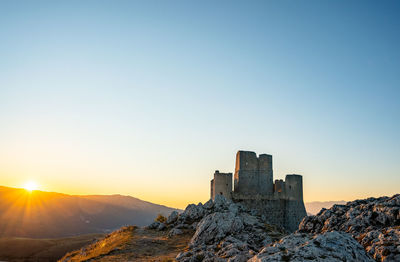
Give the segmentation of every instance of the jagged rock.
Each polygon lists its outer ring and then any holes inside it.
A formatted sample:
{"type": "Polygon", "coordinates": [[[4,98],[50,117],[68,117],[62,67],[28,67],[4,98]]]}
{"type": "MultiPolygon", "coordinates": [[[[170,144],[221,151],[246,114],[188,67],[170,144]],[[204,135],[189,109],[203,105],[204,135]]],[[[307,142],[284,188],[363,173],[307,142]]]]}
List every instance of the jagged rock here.
{"type": "Polygon", "coordinates": [[[160,225],[161,223],[162,225],[162,223],[158,221],[155,221],[148,226],[146,227],[149,229],[158,229],[160,225]]]}
{"type": "Polygon", "coordinates": [[[305,217],[299,225],[299,232],[306,232],[317,233],[338,230],[350,233],[354,236],[367,231],[393,226],[400,225],[400,195],[396,195],[392,197],[370,198],[363,200],[358,200],[349,202],[345,205],[335,205],[329,209],[322,209],[317,215],[305,217]]]}
{"type": "MultiPolygon", "coordinates": [[[[197,222],[193,222],[191,226],[196,227],[196,231],[189,244],[189,250],[178,255],[176,259],[179,261],[197,261],[196,259],[200,259],[199,261],[246,261],[250,258],[263,246],[271,242],[271,238],[267,233],[267,229],[261,221],[259,217],[254,217],[239,205],[225,199],[222,195],[217,195],[214,201],[201,205],[203,217],[197,222]]],[[[178,221],[187,221],[189,216],[194,213],[199,214],[199,208],[189,205],[187,209],[182,214],[183,218],[179,217],[178,221]]],[[[190,217],[200,217],[194,215],[190,217]]]]}
{"type": "Polygon", "coordinates": [[[205,209],[209,209],[213,208],[214,204],[213,200],[211,199],[207,201],[203,206],[205,209]]]}
{"type": "Polygon", "coordinates": [[[299,225],[299,232],[316,233],[322,233],[336,230],[350,233],[362,245],[369,255],[377,261],[400,261],[400,252],[399,248],[400,242],[399,238],[400,232],[400,194],[389,197],[371,198],[349,202],[345,205],[335,205],[329,209],[322,209],[317,215],[305,217],[299,225]]]}
{"type": "Polygon", "coordinates": [[[217,211],[222,211],[226,210],[231,203],[233,204],[232,202],[228,200],[222,195],[216,195],[214,201],[214,209],[217,211]]]}
{"type": "Polygon", "coordinates": [[[191,227],[190,225],[186,224],[182,223],[184,224],[178,224],[173,228],[182,229],[187,229],[191,227]]]}
{"type": "Polygon", "coordinates": [[[370,231],[364,235],[361,235],[359,238],[360,243],[366,248],[367,253],[377,261],[400,261],[400,226],[395,227],[391,227],[383,229],[370,231]]]}
{"type": "Polygon", "coordinates": [[[212,214],[211,214],[202,219],[197,228],[196,232],[193,237],[191,241],[190,245],[204,244],[208,244],[213,243],[222,239],[228,234],[235,234],[239,232],[244,228],[243,221],[232,213],[223,213],[217,212],[212,214]]]}
{"type": "Polygon", "coordinates": [[[169,237],[172,237],[176,235],[180,235],[184,233],[183,232],[182,230],[177,228],[174,228],[170,230],[168,234],[169,237]]]}
{"type": "Polygon", "coordinates": [[[166,222],[167,224],[171,224],[175,222],[178,218],[179,214],[177,211],[173,211],[168,217],[166,222]]]}
{"type": "Polygon", "coordinates": [[[249,260],[252,262],[285,261],[301,262],[307,260],[334,262],[335,261],[355,261],[374,261],[368,257],[360,244],[348,234],[341,232],[333,231],[327,233],[314,235],[308,234],[295,233],[283,238],[277,243],[267,246],[258,254],[249,260]]]}
{"type": "Polygon", "coordinates": [[[166,225],[164,223],[160,223],[157,229],[157,230],[162,231],[162,230],[166,229],[166,225]]]}
{"type": "Polygon", "coordinates": [[[200,219],[204,216],[205,212],[205,211],[202,205],[199,205],[192,204],[188,205],[184,212],[180,215],[178,219],[181,221],[188,222],[195,221],[200,219]]]}
{"type": "Polygon", "coordinates": [[[195,222],[191,224],[193,225],[190,226],[191,229],[196,230],[198,223],[199,222],[195,222]]]}

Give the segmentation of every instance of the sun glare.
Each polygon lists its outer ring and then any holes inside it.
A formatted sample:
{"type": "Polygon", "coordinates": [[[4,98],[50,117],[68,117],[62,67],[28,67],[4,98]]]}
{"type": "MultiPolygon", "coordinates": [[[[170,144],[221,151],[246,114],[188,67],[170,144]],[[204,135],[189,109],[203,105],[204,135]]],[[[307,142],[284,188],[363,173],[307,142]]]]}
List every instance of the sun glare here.
{"type": "Polygon", "coordinates": [[[37,190],[38,188],[38,184],[36,182],[32,181],[29,181],[25,183],[23,187],[25,189],[28,191],[30,191],[37,190]]]}

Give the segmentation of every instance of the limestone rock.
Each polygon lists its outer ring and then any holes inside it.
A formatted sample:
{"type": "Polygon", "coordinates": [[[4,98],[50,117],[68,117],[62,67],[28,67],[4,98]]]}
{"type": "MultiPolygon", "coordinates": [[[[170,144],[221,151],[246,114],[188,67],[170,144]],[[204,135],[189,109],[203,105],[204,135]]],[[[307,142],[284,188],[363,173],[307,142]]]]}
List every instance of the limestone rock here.
{"type": "Polygon", "coordinates": [[[212,199],[211,199],[207,201],[203,206],[205,209],[212,209],[214,205],[214,203],[212,199]]]}
{"type": "MultiPolygon", "coordinates": [[[[176,259],[180,261],[246,261],[250,258],[255,255],[258,250],[265,245],[271,243],[271,238],[268,234],[267,229],[259,217],[252,216],[247,210],[236,204],[226,199],[222,196],[218,195],[213,202],[208,202],[200,207],[204,209],[202,213],[204,215],[199,222],[193,222],[191,226],[196,226],[196,231],[189,244],[189,250],[178,255],[176,259]]],[[[184,218],[182,221],[187,221],[187,217],[196,217],[189,215],[194,213],[199,214],[198,209],[193,206],[188,206],[188,212],[183,212],[184,218]]],[[[178,222],[183,218],[179,217],[178,222]]]]}
{"type": "Polygon", "coordinates": [[[229,205],[230,205],[231,201],[229,201],[222,195],[216,195],[214,201],[214,209],[217,211],[222,211],[226,210],[229,205]]]}
{"type": "Polygon", "coordinates": [[[212,214],[211,214],[202,219],[197,228],[196,232],[193,237],[191,241],[190,245],[205,244],[211,244],[220,240],[224,238],[228,234],[234,234],[240,232],[244,228],[243,221],[232,213],[223,213],[217,212],[212,214]]]}
{"type": "Polygon", "coordinates": [[[390,227],[383,229],[370,231],[366,234],[359,237],[359,241],[366,249],[367,253],[377,261],[400,261],[400,226],[395,227],[390,227]]]}
{"type": "Polygon", "coordinates": [[[204,216],[205,212],[205,211],[202,205],[199,205],[192,204],[188,205],[183,213],[179,216],[179,220],[182,221],[189,222],[193,222],[200,219],[204,216]]]}
{"type": "Polygon", "coordinates": [[[155,221],[148,226],[146,227],[149,229],[158,229],[160,225],[161,223],[162,225],[162,223],[158,221],[155,221]]]}
{"type": "Polygon", "coordinates": [[[166,225],[164,223],[160,223],[157,229],[157,230],[162,231],[162,230],[166,229],[166,225]]]}
{"type": "Polygon", "coordinates": [[[182,230],[177,228],[174,228],[170,230],[168,234],[169,237],[172,237],[176,235],[180,235],[184,233],[183,232],[182,230]]]}
{"type": "Polygon", "coordinates": [[[348,234],[341,232],[333,231],[316,235],[295,233],[283,238],[278,242],[265,247],[261,252],[249,260],[252,262],[287,261],[300,262],[307,260],[332,262],[351,261],[374,261],[367,256],[361,245],[348,234]]]}
{"type": "Polygon", "coordinates": [[[177,211],[173,211],[168,217],[166,222],[167,224],[171,224],[175,222],[178,218],[179,214],[177,211]]]}
{"type": "Polygon", "coordinates": [[[299,225],[299,232],[314,233],[322,233],[336,230],[346,232],[352,235],[362,245],[369,255],[377,261],[400,261],[400,252],[399,248],[400,244],[400,194],[389,197],[371,198],[349,202],[345,205],[335,205],[329,209],[322,209],[317,215],[305,217],[299,225]]]}

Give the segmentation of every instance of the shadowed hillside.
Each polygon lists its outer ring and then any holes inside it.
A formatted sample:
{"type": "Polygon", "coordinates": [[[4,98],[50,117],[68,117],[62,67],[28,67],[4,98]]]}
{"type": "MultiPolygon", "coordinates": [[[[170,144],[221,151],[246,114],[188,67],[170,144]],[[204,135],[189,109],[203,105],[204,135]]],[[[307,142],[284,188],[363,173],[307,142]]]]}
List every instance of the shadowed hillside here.
{"type": "Polygon", "coordinates": [[[66,238],[48,239],[31,239],[33,238],[6,237],[0,238],[0,261],[7,261],[44,262],[55,261],[59,259],[67,253],[72,250],[78,249],[95,241],[105,236],[102,234],[89,234],[66,238]]]}
{"type": "Polygon", "coordinates": [[[142,226],[150,223],[158,213],[167,215],[175,209],[169,208],[161,205],[157,205],[128,196],[115,195],[107,196],[76,196],[50,192],[34,191],[30,192],[23,189],[19,189],[4,187],[0,187],[0,237],[16,237],[49,238],[71,236],[79,234],[98,233],[108,232],[124,225],[131,224],[142,226]]]}

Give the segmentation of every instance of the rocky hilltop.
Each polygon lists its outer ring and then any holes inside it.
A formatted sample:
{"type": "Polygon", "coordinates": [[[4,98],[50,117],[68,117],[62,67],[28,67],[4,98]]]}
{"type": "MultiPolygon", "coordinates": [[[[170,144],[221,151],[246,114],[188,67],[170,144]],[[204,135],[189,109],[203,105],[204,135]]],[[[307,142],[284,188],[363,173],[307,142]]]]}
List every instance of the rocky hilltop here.
{"type": "MultiPolygon", "coordinates": [[[[134,261],[171,261],[176,260],[181,262],[208,261],[248,261],[253,262],[264,261],[305,261],[309,260],[320,261],[400,261],[400,242],[399,238],[400,224],[400,194],[392,197],[372,198],[350,202],[345,205],[335,205],[331,208],[321,210],[317,215],[304,218],[296,232],[289,234],[283,230],[267,224],[263,217],[250,210],[238,203],[234,203],[221,196],[216,196],[214,201],[210,200],[204,204],[190,205],[182,213],[174,212],[163,221],[157,221],[145,228],[132,230],[131,234],[142,241],[156,234],[158,241],[148,242],[142,247],[133,241],[134,237],[127,238],[125,233],[126,244],[120,246],[116,249],[109,250],[98,257],[94,256],[88,259],[94,261],[131,261],[143,248],[150,251],[141,257],[135,257],[134,261]],[[163,248],[168,251],[168,256],[160,253],[161,246],[177,242],[182,245],[175,245],[173,249],[163,248]],[[151,250],[157,250],[158,254],[153,254],[151,250]]],[[[63,261],[83,261],[75,254],[97,254],[89,246],[81,250],[64,257],[63,261]]],[[[101,242],[95,242],[92,247],[102,246],[101,242]]],[[[118,235],[113,235],[110,239],[119,239],[118,235]]]]}
{"type": "Polygon", "coordinates": [[[340,231],[348,233],[362,245],[370,257],[374,258],[377,261],[400,261],[400,194],[389,197],[371,198],[349,202],[345,205],[335,205],[329,209],[322,209],[317,215],[305,217],[299,227],[299,232],[305,232],[315,234],[319,234],[334,231],[340,231]]]}
{"type": "Polygon", "coordinates": [[[178,254],[176,260],[184,262],[207,261],[253,261],[303,261],[307,260],[324,261],[373,261],[366,253],[361,245],[350,235],[344,232],[310,233],[296,232],[285,236],[285,232],[265,223],[262,216],[258,216],[252,211],[239,204],[228,201],[222,197],[217,196],[214,202],[210,201],[203,205],[190,205],[174,224],[171,231],[185,223],[191,224],[192,227],[196,226],[196,230],[188,245],[187,250],[178,254]],[[186,222],[188,216],[196,219],[186,222]],[[200,218],[199,222],[194,221],[200,218]]]}

